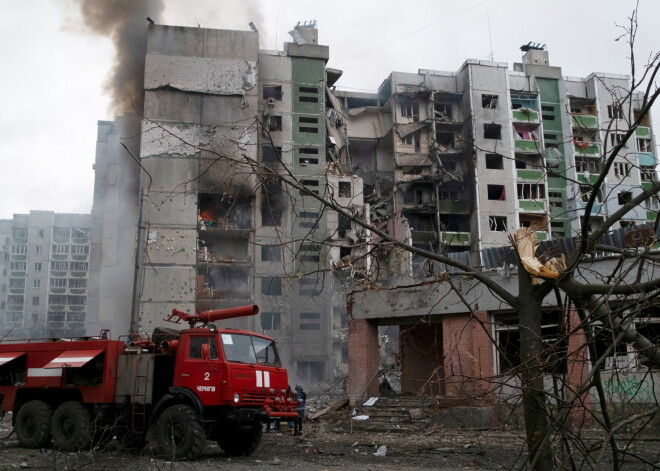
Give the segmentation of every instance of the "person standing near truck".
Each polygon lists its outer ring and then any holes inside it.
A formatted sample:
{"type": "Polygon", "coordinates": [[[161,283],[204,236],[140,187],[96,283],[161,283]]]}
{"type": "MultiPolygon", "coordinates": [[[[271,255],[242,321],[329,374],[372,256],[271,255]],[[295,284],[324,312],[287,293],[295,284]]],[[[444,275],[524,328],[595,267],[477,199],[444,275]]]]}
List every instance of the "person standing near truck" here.
{"type": "Polygon", "coordinates": [[[303,427],[303,422],[306,404],[306,394],[303,390],[302,386],[296,384],[295,389],[294,401],[298,402],[295,410],[298,414],[299,418],[295,421],[294,432],[294,436],[298,436],[302,435],[303,427]]]}

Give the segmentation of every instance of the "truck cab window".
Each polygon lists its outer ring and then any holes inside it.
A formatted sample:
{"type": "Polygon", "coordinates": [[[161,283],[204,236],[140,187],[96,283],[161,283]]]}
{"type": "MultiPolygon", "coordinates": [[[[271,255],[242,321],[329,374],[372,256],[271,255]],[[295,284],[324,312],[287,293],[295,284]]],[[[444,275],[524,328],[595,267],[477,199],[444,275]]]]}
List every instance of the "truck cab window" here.
{"type": "Polygon", "coordinates": [[[210,359],[218,359],[216,338],[209,336],[192,336],[190,339],[189,352],[188,359],[202,359],[201,344],[210,344],[210,359]]]}

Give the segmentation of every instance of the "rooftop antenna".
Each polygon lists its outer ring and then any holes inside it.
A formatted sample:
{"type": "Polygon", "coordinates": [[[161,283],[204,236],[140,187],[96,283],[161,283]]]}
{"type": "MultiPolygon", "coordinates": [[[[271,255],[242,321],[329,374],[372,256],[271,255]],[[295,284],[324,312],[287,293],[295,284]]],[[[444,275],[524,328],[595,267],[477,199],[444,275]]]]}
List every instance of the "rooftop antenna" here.
{"type": "Polygon", "coordinates": [[[490,60],[491,62],[494,60],[493,55],[492,38],[491,33],[491,29],[489,13],[487,10],[488,29],[489,34],[490,50],[490,60]]]}

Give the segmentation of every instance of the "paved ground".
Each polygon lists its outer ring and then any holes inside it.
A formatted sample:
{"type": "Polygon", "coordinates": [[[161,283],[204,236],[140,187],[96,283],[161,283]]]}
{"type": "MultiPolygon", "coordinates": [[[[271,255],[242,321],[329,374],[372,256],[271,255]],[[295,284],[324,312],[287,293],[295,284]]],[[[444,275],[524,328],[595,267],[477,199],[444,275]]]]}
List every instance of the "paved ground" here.
{"type": "MultiPolygon", "coordinates": [[[[154,456],[149,450],[133,455],[112,444],[105,450],[77,453],[61,453],[51,450],[21,450],[13,437],[0,442],[0,470],[13,470],[17,469],[69,471],[77,470],[184,471],[188,470],[209,471],[221,468],[236,470],[260,470],[287,469],[311,471],[332,470],[354,471],[371,470],[457,470],[462,469],[481,470],[518,469],[525,456],[522,438],[517,433],[489,432],[463,432],[433,429],[415,434],[362,432],[350,434],[350,424],[321,423],[307,425],[306,435],[301,438],[287,434],[266,434],[259,449],[249,457],[229,458],[214,443],[208,442],[204,455],[195,461],[170,462],[154,456]],[[384,456],[374,455],[380,450],[384,456]]],[[[636,444],[636,452],[641,452],[653,463],[660,463],[660,452],[657,440],[651,439],[636,444]]],[[[651,465],[637,464],[624,468],[635,470],[658,469],[651,465]]],[[[610,469],[611,465],[604,463],[597,469],[610,469]]],[[[580,465],[577,469],[592,469],[580,465]]]]}

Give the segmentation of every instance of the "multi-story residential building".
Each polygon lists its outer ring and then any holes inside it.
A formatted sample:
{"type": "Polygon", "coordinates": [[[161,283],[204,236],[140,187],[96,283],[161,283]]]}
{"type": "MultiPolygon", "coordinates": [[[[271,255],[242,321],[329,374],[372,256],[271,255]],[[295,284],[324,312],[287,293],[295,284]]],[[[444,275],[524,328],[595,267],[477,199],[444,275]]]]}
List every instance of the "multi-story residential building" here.
{"type": "Polygon", "coordinates": [[[3,336],[15,337],[74,336],[85,335],[88,286],[90,235],[90,215],[57,213],[49,211],[32,211],[28,214],[15,214],[13,219],[0,221],[1,248],[0,261],[0,320],[3,336]]]}
{"type": "MultiPolygon", "coordinates": [[[[606,157],[641,109],[640,97],[626,95],[629,77],[596,73],[584,79],[562,77],[561,68],[549,65],[548,51],[525,45],[523,60],[511,69],[504,63],[467,60],[456,73],[421,69],[417,74],[392,72],[375,94],[336,92],[348,114],[349,152],[355,173],[364,179],[371,206],[386,206],[391,213],[392,234],[422,248],[443,253],[480,267],[480,253],[483,249],[508,245],[507,235],[522,226],[532,227],[541,241],[573,236],[578,232],[591,191],[589,185],[600,177],[606,157]]],[[[655,176],[656,159],[648,115],[605,176],[605,185],[590,213],[592,229],[638,194],[655,176]]],[[[657,202],[651,201],[629,213],[622,226],[644,223],[656,216],[657,202]]],[[[428,273],[422,260],[413,260],[412,268],[417,277],[428,273]]]]}
{"type": "Polygon", "coordinates": [[[317,44],[318,33],[313,23],[295,27],[295,42],[285,44],[285,51],[259,51],[258,33],[150,25],[145,73],[145,105],[139,156],[142,169],[138,242],[138,263],[132,328],[146,332],[166,323],[162,319],[174,308],[193,312],[256,303],[262,311],[258,318],[235,319],[226,324],[264,331],[278,339],[283,360],[299,380],[311,384],[346,374],[346,341],[338,332],[346,323],[346,301],[335,289],[336,281],[331,268],[350,255],[353,246],[362,241],[349,219],[323,206],[313,195],[327,196],[356,215],[363,211],[361,180],[341,171],[342,125],[328,88],[340,74],[325,67],[329,48],[317,44]],[[310,191],[299,191],[282,180],[296,180],[310,191]]]}

